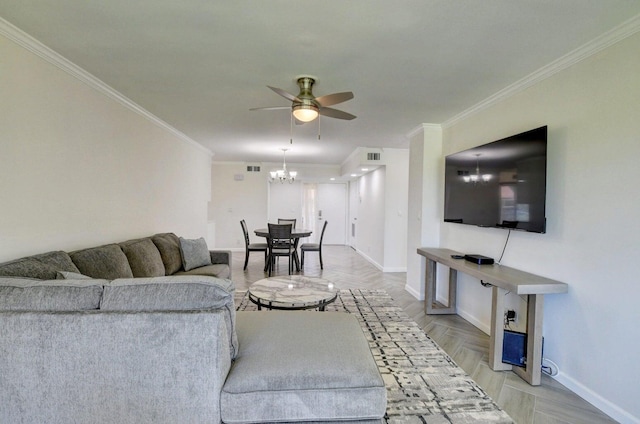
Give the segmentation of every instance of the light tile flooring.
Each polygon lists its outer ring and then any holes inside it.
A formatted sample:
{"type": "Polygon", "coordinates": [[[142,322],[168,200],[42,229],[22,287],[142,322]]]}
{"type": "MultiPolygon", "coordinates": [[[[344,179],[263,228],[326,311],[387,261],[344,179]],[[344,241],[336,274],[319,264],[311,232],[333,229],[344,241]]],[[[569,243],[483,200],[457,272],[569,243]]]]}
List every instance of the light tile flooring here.
{"type": "MultiPolygon", "coordinates": [[[[543,375],[542,384],[536,387],[529,385],[511,371],[495,372],[488,367],[488,355],[489,337],[457,315],[442,315],[428,316],[424,314],[423,303],[405,291],[406,273],[383,273],[347,246],[323,246],[324,271],[320,269],[317,253],[306,254],[304,274],[332,280],[340,289],[360,288],[365,289],[385,289],[407,313],[432,338],[519,424],[553,424],[568,423],[572,424],[587,423],[591,424],[616,422],[550,377],[543,375]]],[[[246,290],[251,283],[267,276],[263,271],[264,257],[260,252],[251,252],[248,269],[243,272],[244,252],[233,252],[232,278],[238,290],[246,290]]],[[[276,275],[287,274],[287,258],[280,258],[276,268],[276,275]]]]}

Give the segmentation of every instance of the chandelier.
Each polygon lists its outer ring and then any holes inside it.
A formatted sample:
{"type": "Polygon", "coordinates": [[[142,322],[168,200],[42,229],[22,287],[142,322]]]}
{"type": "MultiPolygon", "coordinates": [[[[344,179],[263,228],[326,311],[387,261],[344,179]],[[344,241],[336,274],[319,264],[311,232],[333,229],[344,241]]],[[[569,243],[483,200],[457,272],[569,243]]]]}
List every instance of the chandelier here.
{"type": "Polygon", "coordinates": [[[479,163],[479,158],[482,154],[476,154],[476,167],[475,174],[467,175],[463,176],[464,183],[470,183],[470,182],[475,184],[479,182],[486,183],[491,180],[491,174],[480,174],[479,163]]]}
{"type": "Polygon", "coordinates": [[[284,148],[280,150],[284,151],[283,152],[283,165],[282,169],[275,171],[271,171],[270,174],[269,182],[280,182],[281,184],[285,182],[293,183],[297,175],[297,171],[288,171],[286,165],[286,151],[289,149],[284,148]]]}

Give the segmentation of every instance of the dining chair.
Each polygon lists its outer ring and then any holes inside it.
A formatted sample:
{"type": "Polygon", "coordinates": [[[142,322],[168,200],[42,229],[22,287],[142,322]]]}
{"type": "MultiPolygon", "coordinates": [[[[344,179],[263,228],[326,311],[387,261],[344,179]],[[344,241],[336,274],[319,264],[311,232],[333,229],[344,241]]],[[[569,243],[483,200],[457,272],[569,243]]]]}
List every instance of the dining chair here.
{"type": "MultiPolygon", "coordinates": [[[[295,228],[296,228],[296,223],[297,219],[288,219],[278,218],[278,224],[292,224],[292,229],[295,228]]],[[[285,247],[288,242],[287,241],[284,241],[280,242],[281,247],[285,247]]],[[[295,249],[295,244],[294,247],[295,249]]]]}
{"type": "Polygon", "coordinates": [[[292,224],[292,228],[296,228],[296,223],[297,219],[288,219],[278,218],[278,224],[285,224],[290,223],[292,224]]]}
{"type": "Polygon", "coordinates": [[[268,243],[250,243],[250,239],[245,220],[243,218],[240,222],[244,236],[245,244],[245,255],[244,270],[246,270],[248,265],[249,256],[250,252],[254,252],[258,251],[260,252],[264,252],[265,264],[267,263],[268,253],[268,243]]]}
{"type": "Polygon", "coordinates": [[[319,257],[321,269],[323,269],[322,246],[324,234],[328,223],[325,219],[321,233],[319,243],[304,243],[300,246],[301,254],[301,268],[304,268],[304,262],[305,252],[319,252],[319,257]]]}
{"type": "Polygon", "coordinates": [[[288,256],[289,260],[288,265],[288,272],[291,276],[295,256],[295,252],[291,234],[292,228],[292,224],[273,224],[269,223],[268,226],[269,231],[268,244],[268,275],[271,276],[275,263],[275,257],[288,256]]]}

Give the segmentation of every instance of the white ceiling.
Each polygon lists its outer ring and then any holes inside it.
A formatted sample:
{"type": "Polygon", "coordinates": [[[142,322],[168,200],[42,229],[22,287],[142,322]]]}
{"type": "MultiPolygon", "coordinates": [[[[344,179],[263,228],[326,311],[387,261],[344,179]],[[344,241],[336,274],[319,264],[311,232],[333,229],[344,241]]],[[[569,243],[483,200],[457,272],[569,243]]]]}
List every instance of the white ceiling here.
{"type": "Polygon", "coordinates": [[[283,147],[289,147],[287,162],[339,164],[357,147],[407,147],[407,135],[422,123],[442,123],[640,13],[640,0],[326,0],[320,1],[294,0],[0,0],[0,16],[117,90],[131,100],[215,153],[214,160],[256,162],[281,160],[283,147]],[[298,94],[294,78],[300,74],[314,74],[319,80],[314,89],[315,96],[352,90],[356,98],[333,107],[358,116],[350,122],[323,117],[319,141],[317,122],[293,128],[293,143],[290,147],[290,116],[288,111],[248,111],[253,107],[289,105],[287,101],[266,87],[270,85],[298,94]]]}

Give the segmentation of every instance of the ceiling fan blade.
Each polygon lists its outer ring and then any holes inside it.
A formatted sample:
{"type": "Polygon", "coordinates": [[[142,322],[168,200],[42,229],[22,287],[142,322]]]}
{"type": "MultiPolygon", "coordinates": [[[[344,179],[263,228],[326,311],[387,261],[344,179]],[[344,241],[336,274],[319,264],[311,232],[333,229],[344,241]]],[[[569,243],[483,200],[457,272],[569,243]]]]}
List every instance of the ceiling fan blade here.
{"type": "Polygon", "coordinates": [[[356,118],[356,116],[343,111],[331,108],[322,107],[318,110],[321,115],[333,118],[341,119],[346,120],[351,120],[356,118]]]}
{"type": "Polygon", "coordinates": [[[301,101],[298,97],[279,88],[270,86],[266,86],[281,96],[291,101],[301,101]]]}
{"type": "Polygon", "coordinates": [[[291,109],[291,106],[280,106],[278,107],[264,107],[252,108],[248,109],[251,111],[262,110],[278,110],[291,109]]]}
{"type": "Polygon", "coordinates": [[[353,98],[354,96],[352,92],[342,92],[338,93],[335,93],[314,98],[315,100],[321,107],[325,107],[333,105],[347,101],[353,98]]]}

